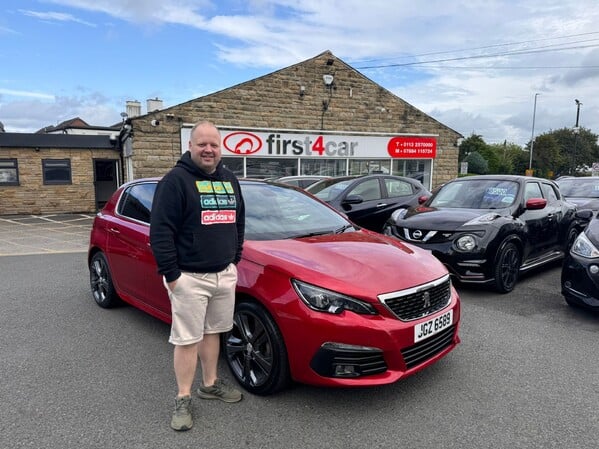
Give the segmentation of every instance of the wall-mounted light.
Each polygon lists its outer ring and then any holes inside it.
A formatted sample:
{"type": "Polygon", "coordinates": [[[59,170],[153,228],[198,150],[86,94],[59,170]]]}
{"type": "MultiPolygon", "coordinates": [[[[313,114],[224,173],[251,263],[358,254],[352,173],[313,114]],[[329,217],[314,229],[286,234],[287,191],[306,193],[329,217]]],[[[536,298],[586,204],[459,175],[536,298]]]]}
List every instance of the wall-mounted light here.
{"type": "Polygon", "coordinates": [[[326,86],[329,87],[331,86],[334,80],[334,79],[333,75],[328,74],[324,74],[323,76],[323,80],[326,86]]]}
{"type": "Polygon", "coordinates": [[[305,86],[303,85],[301,85],[299,90],[299,94],[300,98],[303,98],[305,94],[305,86]]]}

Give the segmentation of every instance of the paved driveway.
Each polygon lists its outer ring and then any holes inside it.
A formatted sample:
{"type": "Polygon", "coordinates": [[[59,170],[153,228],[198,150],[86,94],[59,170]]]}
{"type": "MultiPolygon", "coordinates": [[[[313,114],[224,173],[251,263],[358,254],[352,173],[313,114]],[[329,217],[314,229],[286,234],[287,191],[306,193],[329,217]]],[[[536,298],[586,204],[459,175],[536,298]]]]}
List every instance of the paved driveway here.
{"type": "Polygon", "coordinates": [[[52,215],[22,215],[0,216],[0,256],[57,253],[83,252],[87,251],[91,226],[95,215],[91,214],[56,214],[52,215]]]}

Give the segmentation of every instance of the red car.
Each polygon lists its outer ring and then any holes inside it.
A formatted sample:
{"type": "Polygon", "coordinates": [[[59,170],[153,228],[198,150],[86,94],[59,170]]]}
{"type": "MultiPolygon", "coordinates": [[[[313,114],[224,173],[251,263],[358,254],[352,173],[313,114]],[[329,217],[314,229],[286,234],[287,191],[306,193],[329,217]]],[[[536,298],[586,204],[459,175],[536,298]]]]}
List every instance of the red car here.
{"type": "MultiPolygon", "coordinates": [[[[281,390],[293,381],[322,386],[371,386],[391,383],[431,365],[452,351],[459,342],[460,300],[443,265],[428,252],[386,236],[355,227],[344,215],[299,189],[261,181],[241,180],[246,207],[246,230],[243,256],[238,268],[237,300],[233,331],[223,335],[223,351],[234,378],[250,393],[265,395],[281,390]]],[[[91,288],[95,301],[102,307],[113,307],[122,300],[170,324],[170,304],[160,276],[157,272],[149,241],[149,224],[152,201],[158,179],[141,179],[122,185],[95,218],[91,234],[88,258],[91,288]]]]}

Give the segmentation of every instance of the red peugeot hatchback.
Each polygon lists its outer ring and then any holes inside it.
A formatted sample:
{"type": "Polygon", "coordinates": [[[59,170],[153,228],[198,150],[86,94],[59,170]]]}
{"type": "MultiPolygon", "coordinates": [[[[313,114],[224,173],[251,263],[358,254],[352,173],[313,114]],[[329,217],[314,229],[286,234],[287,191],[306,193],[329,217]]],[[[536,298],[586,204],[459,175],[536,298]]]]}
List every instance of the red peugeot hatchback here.
{"type": "MultiPolygon", "coordinates": [[[[459,342],[460,300],[443,265],[427,251],[358,227],[332,208],[299,189],[269,182],[242,180],[241,185],[246,205],[246,233],[242,259],[238,266],[237,299],[233,330],[223,336],[223,352],[231,372],[243,388],[254,394],[267,395],[283,389],[293,381],[322,386],[371,386],[391,383],[433,364],[454,349],[459,342]]],[[[150,248],[149,233],[150,210],[158,179],[140,179],[121,186],[96,216],[91,233],[88,258],[92,294],[98,305],[105,308],[115,306],[122,300],[170,324],[170,304],[150,248]]]]}

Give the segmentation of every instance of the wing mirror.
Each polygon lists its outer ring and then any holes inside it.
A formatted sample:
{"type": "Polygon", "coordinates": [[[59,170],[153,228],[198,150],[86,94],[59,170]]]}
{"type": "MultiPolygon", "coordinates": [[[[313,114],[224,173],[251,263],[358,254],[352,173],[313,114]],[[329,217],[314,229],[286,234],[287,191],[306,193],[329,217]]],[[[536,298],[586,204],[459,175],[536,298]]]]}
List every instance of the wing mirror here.
{"type": "Polygon", "coordinates": [[[538,210],[542,209],[546,206],[547,202],[547,200],[542,198],[530,198],[530,199],[526,201],[526,209],[531,210],[538,210]]]}
{"type": "Polygon", "coordinates": [[[354,204],[359,204],[363,202],[364,201],[362,197],[359,195],[351,194],[353,195],[349,195],[343,200],[342,204],[349,204],[347,205],[354,204]]]}
{"type": "Polygon", "coordinates": [[[583,220],[588,221],[594,216],[594,214],[593,210],[587,209],[583,209],[581,210],[577,210],[575,214],[576,218],[583,220]]]}

